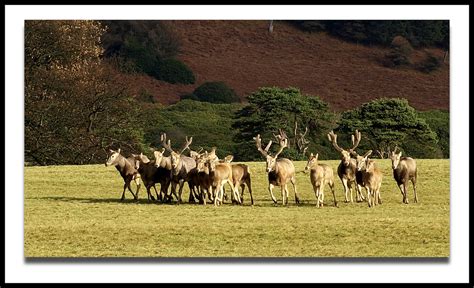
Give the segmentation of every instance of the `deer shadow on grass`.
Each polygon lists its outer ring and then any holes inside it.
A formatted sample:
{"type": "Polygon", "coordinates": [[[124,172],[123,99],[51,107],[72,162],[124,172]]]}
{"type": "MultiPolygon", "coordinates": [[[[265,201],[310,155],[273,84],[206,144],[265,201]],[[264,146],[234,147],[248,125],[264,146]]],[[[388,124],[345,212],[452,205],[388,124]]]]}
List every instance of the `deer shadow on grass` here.
{"type": "MultiPolygon", "coordinates": [[[[134,204],[167,205],[178,205],[176,202],[170,202],[150,201],[146,199],[137,199],[139,200],[129,199],[121,200],[118,198],[88,198],[78,197],[56,196],[46,196],[44,197],[27,197],[24,199],[43,200],[48,200],[64,202],[69,202],[92,203],[107,203],[130,204],[134,204]]],[[[183,202],[179,205],[198,205],[198,203],[193,203],[183,202]]]]}

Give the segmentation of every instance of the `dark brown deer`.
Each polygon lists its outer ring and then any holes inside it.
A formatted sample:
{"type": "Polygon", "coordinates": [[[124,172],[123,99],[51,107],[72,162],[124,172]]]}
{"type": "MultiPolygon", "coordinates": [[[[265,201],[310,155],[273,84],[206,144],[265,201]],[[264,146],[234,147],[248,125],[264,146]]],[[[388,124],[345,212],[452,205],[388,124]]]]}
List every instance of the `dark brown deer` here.
{"type": "Polygon", "coordinates": [[[341,161],[338,167],[337,171],[339,178],[340,178],[344,188],[345,202],[347,203],[349,202],[348,195],[350,191],[350,202],[353,202],[353,185],[356,190],[357,202],[362,201],[363,197],[360,190],[360,186],[357,184],[356,177],[356,160],[351,158],[351,153],[358,145],[361,139],[361,134],[357,129],[354,136],[352,134],[352,147],[346,150],[340,147],[337,143],[337,136],[332,130],[328,135],[328,139],[333,145],[336,150],[341,153],[341,161]]]}
{"type": "Polygon", "coordinates": [[[334,201],[334,206],[338,208],[334,187],[334,176],[333,169],[329,166],[325,164],[318,164],[318,158],[319,154],[314,155],[311,153],[309,157],[308,161],[305,167],[305,172],[310,170],[310,178],[316,198],[316,207],[323,207],[324,199],[324,187],[327,183],[331,190],[333,195],[334,201]]]}
{"type": "Polygon", "coordinates": [[[142,154],[136,155],[132,154],[135,159],[135,167],[141,175],[141,178],[147,190],[148,200],[155,200],[153,196],[150,192],[151,187],[153,187],[158,200],[163,201],[164,197],[162,196],[165,195],[166,197],[167,192],[171,179],[171,172],[167,169],[156,165],[156,159],[151,161],[150,161],[147,156],[142,154]],[[158,194],[155,184],[160,183],[160,193],[158,194]]]}
{"type": "Polygon", "coordinates": [[[273,193],[274,186],[281,186],[282,202],[283,206],[288,204],[288,193],[289,195],[287,184],[291,181],[295,195],[295,203],[299,204],[299,199],[296,188],[295,167],[291,160],[284,158],[278,158],[279,154],[288,146],[288,139],[285,134],[280,128],[280,135],[274,135],[279,142],[280,148],[278,152],[273,156],[270,155],[268,151],[272,143],[271,139],[264,150],[263,148],[262,150],[260,134],[253,138],[256,142],[256,146],[258,150],[266,159],[266,171],[268,174],[269,186],[269,190],[272,200],[276,205],[277,201],[273,193]]]}
{"type": "Polygon", "coordinates": [[[138,195],[140,187],[140,176],[139,172],[135,168],[133,162],[131,162],[126,158],[120,154],[121,150],[120,148],[116,151],[110,149],[111,154],[106,161],[105,166],[115,166],[117,170],[118,170],[124,181],[123,193],[122,194],[121,201],[125,200],[125,190],[128,189],[133,196],[135,200],[138,200],[138,195]],[[130,184],[132,180],[136,183],[137,187],[136,194],[131,190],[130,184]]]}
{"type": "Polygon", "coordinates": [[[409,157],[402,157],[402,152],[396,153],[395,154],[395,150],[391,152],[391,159],[392,163],[393,175],[395,179],[403,197],[403,203],[408,204],[407,190],[408,181],[411,181],[413,186],[414,192],[414,202],[417,203],[418,199],[416,190],[417,174],[417,167],[416,162],[413,158],[409,157]]]}
{"type": "Polygon", "coordinates": [[[171,153],[172,178],[172,190],[176,192],[176,185],[179,184],[178,200],[177,202],[178,204],[182,202],[182,197],[181,199],[182,191],[184,186],[184,182],[188,182],[190,190],[190,200],[194,201],[194,188],[195,186],[190,179],[189,175],[190,171],[196,168],[196,161],[191,157],[186,156],[181,154],[190,147],[189,146],[192,142],[192,137],[186,137],[186,142],[184,146],[179,153],[175,151],[171,148],[171,141],[168,139],[166,142],[166,135],[164,132],[161,136],[162,146],[171,153]]]}
{"type": "Polygon", "coordinates": [[[168,185],[167,185],[163,199],[163,202],[172,200],[172,199],[173,194],[177,200],[179,198],[178,197],[175,190],[171,189],[171,191],[169,195],[168,193],[168,189],[173,179],[171,161],[171,157],[169,156],[164,156],[165,148],[160,149],[162,150],[156,150],[152,153],[154,153],[155,163],[155,167],[160,167],[167,170],[168,171],[167,173],[169,178],[168,185]]]}

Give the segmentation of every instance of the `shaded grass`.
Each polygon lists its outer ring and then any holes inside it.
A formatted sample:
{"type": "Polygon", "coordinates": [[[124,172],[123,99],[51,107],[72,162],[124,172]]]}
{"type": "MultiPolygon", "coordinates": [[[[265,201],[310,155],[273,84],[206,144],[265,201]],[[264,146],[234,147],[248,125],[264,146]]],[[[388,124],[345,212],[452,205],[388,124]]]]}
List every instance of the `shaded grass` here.
{"type": "MultiPolygon", "coordinates": [[[[297,188],[303,204],[294,205],[294,193],[290,186],[289,207],[281,207],[281,196],[278,186],[274,191],[279,203],[274,205],[267,190],[267,181],[263,162],[249,162],[252,178],[255,206],[249,206],[249,196],[246,190],[244,207],[227,203],[220,207],[184,203],[180,205],[172,204],[150,203],[146,200],[146,190],[141,188],[138,202],[132,200],[131,194],[127,192],[125,202],[119,201],[124,183],[115,168],[101,165],[32,167],[25,167],[24,246],[25,257],[449,257],[449,160],[417,160],[419,171],[418,189],[419,203],[413,204],[413,189],[409,188],[410,205],[401,204],[402,197],[392,177],[389,160],[377,160],[385,173],[381,191],[383,204],[369,209],[366,203],[345,203],[341,182],[336,178],[336,194],[340,208],[333,207],[332,194],[325,188],[325,207],[321,209],[315,207],[315,197],[307,174],[297,172],[297,188]]],[[[303,170],[305,162],[294,162],[298,172],[303,170]]],[[[321,161],[329,164],[336,170],[339,161],[321,161]]],[[[188,191],[186,186],[182,198],[187,199],[188,191]]]]}

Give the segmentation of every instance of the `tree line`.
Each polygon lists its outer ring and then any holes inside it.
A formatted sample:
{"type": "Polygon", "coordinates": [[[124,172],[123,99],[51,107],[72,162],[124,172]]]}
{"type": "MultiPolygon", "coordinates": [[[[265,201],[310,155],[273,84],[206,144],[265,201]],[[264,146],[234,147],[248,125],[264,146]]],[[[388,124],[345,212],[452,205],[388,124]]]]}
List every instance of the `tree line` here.
{"type": "MultiPolygon", "coordinates": [[[[236,161],[261,160],[251,139],[258,133],[267,139],[281,127],[289,136],[289,144],[283,156],[296,160],[303,160],[307,151],[318,151],[321,159],[338,159],[325,136],[331,129],[349,135],[357,128],[368,138],[364,143],[384,158],[386,152],[396,145],[404,148],[406,153],[418,158],[432,158],[449,157],[449,113],[440,111],[418,113],[405,99],[379,99],[342,113],[333,113],[328,104],[315,95],[303,95],[298,88],[262,87],[247,97],[248,103],[219,104],[195,101],[192,97],[166,107],[131,95],[126,82],[122,81],[114,57],[105,57],[107,49],[103,42],[107,27],[99,21],[53,21],[29,20],[25,23],[25,162],[34,165],[50,165],[103,163],[110,148],[121,148],[124,153],[141,152],[151,155],[150,148],[159,148],[159,136],[162,131],[179,141],[188,136],[194,136],[194,145],[208,149],[210,145],[219,145],[218,153],[235,155],[236,161]]],[[[177,54],[162,52],[162,59],[171,59],[177,54]]],[[[350,139],[341,138],[341,143],[350,139]]]]}

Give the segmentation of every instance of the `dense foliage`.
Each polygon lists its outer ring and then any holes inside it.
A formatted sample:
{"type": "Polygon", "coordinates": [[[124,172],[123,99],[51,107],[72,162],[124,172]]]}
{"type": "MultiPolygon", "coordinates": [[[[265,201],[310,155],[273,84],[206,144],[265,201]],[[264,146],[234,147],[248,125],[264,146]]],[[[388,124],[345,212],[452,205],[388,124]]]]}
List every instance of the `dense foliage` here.
{"type": "Polygon", "coordinates": [[[303,20],[291,21],[298,27],[306,31],[314,32],[321,31],[326,31],[331,34],[346,40],[361,43],[389,46],[393,38],[398,35],[407,38],[414,47],[433,46],[438,46],[448,50],[449,46],[449,20],[386,20],[382,21],[378,20],[315,20],[311,21],[303,20]]]}
{"type": "Polygon", "coordinates": [[[337,131],[346,134],[350,134],[357,129],[362,132],[362,140],[358,148],[361,151],[366,151],[370,149],[383,158],[397,146],[407,154],[413,156],[424,158],[440,158],[442,156],[437,145],[438,140],[437,136],[423,118],[419,117],[414,108],[409,105],[406,99],[390,99],[382,98],[366,103],[355,109],[342,113],[337,131]]]}
{"type": "Polygon", "coordinates": [[[137,111],[133,100],[127,97],[127,88],[117,77],[113,70],[101,60],[102,49],[98,40],[104,31],[103,27],[97,21],[38,21],[25,21],[25,162],[42,165],[94,163],[105,160],[107,148],[121,146],[124,151],[141,149],[142,134],[135,124],[137,111]]]}
{"type": "Polygon", "coordinates": [[[431,110],[433,111],[428,111],[418,112],[419,116],[425,119],[426,122],[430,127],[437,135],[439,148],[441,149],[443,158],[450,158],[450,116],[449,111],[431,110]]]}
{"type": "MultiPolygon", "coordinates": [[[[310,143],[308,151],[319,150],[322,158],[329,156],[332,150],[326,148],[330,148],[324,145],[325,134],[331,125],[334,115],[329,111],[329,107],[327,103],[314,96],[306,95],[301,94],[300,90],[296,88],[264,87],[248,96],[248,104],[236,113],[236,121],[232,127],[237,129],[234,139],[236,147],[236,154],[240,157],[245,157],[249,160],[261,160],[261,155],[256,148],[253,138],[259,134],[261,135],[263,143],[268,143],[269,139],[275,141],[273,134],[278,134],[278,129],[282,129],[290,137],[289,146],[282,154],[283,157],[288,157],[292,159],[306,159],[301,150],[299,152],[295,140],[303,127],[308,127],[309,131],[306,138],[310,143]],[[295,135],[294,131],[296,122],[299,129],[295,135]]],[[[278,150],[277,144],[271,146],[271,151],[278,150]]]]}
{"type": "Polygon", "coordinates": [[[240,102],[240,99],[233,89],[228,86],[225,82],[219,81],[214,82],[206,82],[197,87],[190,95],[184,95],[181,99],[190,99],[198,101],[214,103],[229,103],[240,102]]]}

